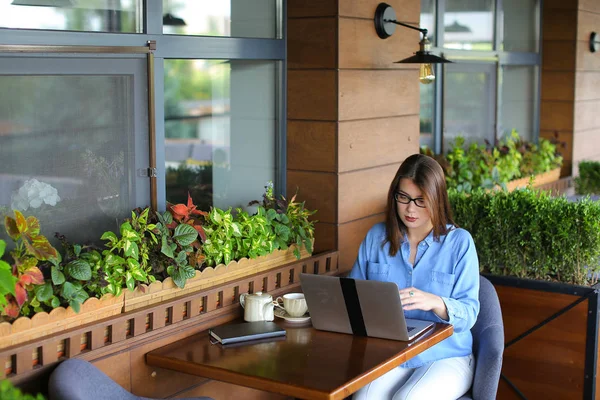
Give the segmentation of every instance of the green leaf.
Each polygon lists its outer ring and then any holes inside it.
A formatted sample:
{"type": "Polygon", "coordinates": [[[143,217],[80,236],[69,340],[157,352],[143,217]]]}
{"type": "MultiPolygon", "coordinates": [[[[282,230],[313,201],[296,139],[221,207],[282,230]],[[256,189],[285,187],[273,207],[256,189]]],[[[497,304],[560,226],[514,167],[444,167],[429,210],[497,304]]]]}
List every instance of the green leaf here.
{"type": "Polygon", "coordinates": [[[135,280],[131,274],[127,274],[131,276],[127,278],[126,281],[127,288],[131,291],[134,291],[135,287],[135,280]]]}
{"type": "Polygon", "coordinates": [[[51,268],[51,275],[52,283],[57,286],[63,284],[65,281],[65,277],[63,273],[60,269],[59,267],[53,266],[51,268]]]}
{"type": "Polygon", "coordinates": [[[78,280],[87,281],[92,278],[92,273],[91,266],[85,261],[81,259],[77,259],[67,264],[66,268],[66,272],[72,277],[78,280]]]}
{"type": "Polygon", "coordinates": [[[118,240],[116,234],[110,231],[107,232],[106,232],[101,236],[101,240],[108,240],[111,244],[117,242],[118,240]]]}
{"type": "Polygon", "coordinates": [[[51,299],[53,295],[53,288],[51,283],[50,282],[46,282],[45,284],[37,286],[35,289],[36,294],[36,298],[41,302],[43,302],[47,301],[51,299]]]}
{"type": "Polygon", "coordinates": [[[125,257],[131,257],[137,259],[139,258],[139,248],[136,242],[126,240],[123,247],[125,257]]]}
{"type": "Polygon", "coordinates": [[[51,300],[50,304],[52,308],[56,308],[60,306],[60,299],[58,297],[54,296],[51,300]]]}
{"type": "Polygon", "coordinates": [[[162,242],[161,248],[161,252],[165,255],[170,258],[174,258],[173,250],[175,250],[168,244],[167,239],[164,235],[161,240],[162,242]]]}
{"type": "Polygon", "coordinates": [[[80,305],[81,305],[77,300],[73,299],[74,300],[69,301],[69,306],[77,313],[79,313],[80,309],[80,305]]]}
{"type": "Polygon", "coordinates": [[[4,295],[9,294],[15,295],[15,285],[18,279],[12,275],[10,269],[6,269],[2,268],[4,269],[0,269],[0,298],[4,298],[4,295]]]}
{"type": "Polygon", "coordinates": [[[67,281],[62,285],[61,294],[62,297],[69,300],[73,298],[76,295],[77,289],[72,283],[67,281]]]}
{"type": "Polygon", "coordinates": [[[176,241],[179,245],[184,246],[189,245],[195,241],[198,236],[198,232],[191,226],[187,224],[180,224],[174,229],[173,240],[176,241]]]}

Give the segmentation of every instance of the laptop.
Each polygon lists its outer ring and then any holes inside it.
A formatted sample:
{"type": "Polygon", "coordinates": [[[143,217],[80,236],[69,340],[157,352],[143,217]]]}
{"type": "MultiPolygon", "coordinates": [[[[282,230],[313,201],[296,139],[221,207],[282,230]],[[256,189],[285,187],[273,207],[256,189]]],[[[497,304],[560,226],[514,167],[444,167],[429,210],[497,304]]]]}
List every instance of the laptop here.
{"type": "Polygon", "coordinates": [[[397,285],[392,282],[385,282],[369,280],[359,280],[329,276],[307,274],[301,273],[300,278],[301,286],[305,296],[313,325],[315,329],[365,336],[405,341],[411,340],[434,326],[433,322],[405,318],[397,285]]]}

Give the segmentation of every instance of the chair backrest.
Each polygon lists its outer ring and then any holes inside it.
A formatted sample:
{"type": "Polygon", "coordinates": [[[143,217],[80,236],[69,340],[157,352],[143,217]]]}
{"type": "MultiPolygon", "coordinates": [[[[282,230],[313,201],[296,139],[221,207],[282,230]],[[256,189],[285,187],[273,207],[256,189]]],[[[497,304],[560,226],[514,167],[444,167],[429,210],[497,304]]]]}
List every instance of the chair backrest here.
{"type": "MultiPolygon", "coordinates": [[[[87,400],[91,399],[98,400],[153,400],[136,396],[124,389],[92,364],[84,360],[72,358],[64,361],[54,370],[50,377],[48,391],[50,400],[87,400]]],[[[200,397],[195,400],[212,400],[211,398],[205,397],[200,397]]]]}
{"type": "Polygon", "coordinates": [[[491,282],[485,278],[480,276],[480,288],[479,292],[480,310],[476,323],[471,330],[473,337],[473,350],[476,361],[476,367],[472,391],[472,396],[474,400],[485,399],[495,399],[497,392],[501,371],[504,348],[504,331],[502,315],[499,300],[495,289],[491,282]]]}

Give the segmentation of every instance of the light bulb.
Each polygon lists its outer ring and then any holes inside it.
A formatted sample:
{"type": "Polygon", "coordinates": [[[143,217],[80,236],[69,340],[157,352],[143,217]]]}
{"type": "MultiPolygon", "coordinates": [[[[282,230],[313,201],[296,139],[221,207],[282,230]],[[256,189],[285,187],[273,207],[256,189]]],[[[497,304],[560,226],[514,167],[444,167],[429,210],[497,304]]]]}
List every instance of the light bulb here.
{"type": "Polygon", "coordinates": [[[425,63],[420,65],[419,75],[419,79],[422,84],[429,84],[433,82],[434,82],[435,78],[433,67],[431,63],[425,63]]]}

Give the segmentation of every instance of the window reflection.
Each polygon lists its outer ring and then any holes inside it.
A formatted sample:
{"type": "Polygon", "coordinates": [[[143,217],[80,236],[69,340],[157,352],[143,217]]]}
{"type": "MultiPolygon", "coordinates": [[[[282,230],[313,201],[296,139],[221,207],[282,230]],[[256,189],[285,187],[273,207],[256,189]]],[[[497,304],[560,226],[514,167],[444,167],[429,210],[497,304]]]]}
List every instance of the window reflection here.
{"type": "Polygon", "coordinates": [[[465,2],[461,0],[448,0],[446,3],[446,8],[444,16],[444,47],[452,49],[482,51],[486,51],[493,50],[494,14],[493,9],[493,0],[474,0],[465,2]]]}
{"type": "Polygon", "coordinates": [[[281,0],[163,0],[163,33],[168,34],[214,36],[257,38],[281,38],[278,28],[280,24],[278,12],[281,0]]]}
{"type": "Polygon", "coordinates": [[[275,178],[276,97],[276,63],[272,61],[188,60],[165,60],[165,137],[166,191],[167,201],[173,203],[186,202],[188,192],[200,209],[207,210],[212,206],[222,208],[247,206],[248,202],[260,198],[266,182],[275,178]]]}
{"type": "Polygon", "coordinates": [[[0,27],[9,28],[81,31],[135,33],[142,32],[141,18],[143,14],[142,1],[138,0],[0,0],[0,27]]]}

